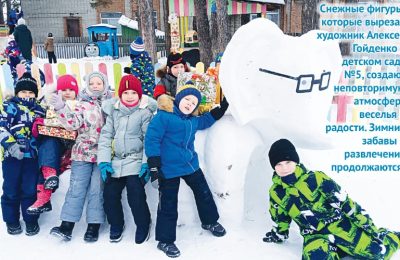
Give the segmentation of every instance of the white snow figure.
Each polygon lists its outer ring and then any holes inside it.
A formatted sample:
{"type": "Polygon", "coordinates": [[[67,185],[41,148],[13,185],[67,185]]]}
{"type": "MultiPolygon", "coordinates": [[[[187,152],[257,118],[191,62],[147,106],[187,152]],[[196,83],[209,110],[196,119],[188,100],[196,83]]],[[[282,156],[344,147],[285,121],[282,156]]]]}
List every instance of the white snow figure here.
{"type": "Polygon", "coordinates": [[[205,139],[204,152],[199,154],[204,163],[205,172],[213,191],[221,195],[229,194],[220,206],[222,217],[226,213],[231,217],[240,220],[258,203],[257,207],[265,212],[268,202],[268,182],[270,182],[272,169],[267,158],[268,149],[273,142],[280,138],[285,138],[296,141],[296,145],[304,149],[321,149],[331,147],[331,142],[325,132],[327,117],[333,94],[333,86],[339,81],[342,60],[338,42],[317,40],[317,33],[322,31],[311,31],[300,37],[286,36],[272,21],[261,18],[252,21],[238,29],[227,46],[222,59],[219,76],[222,89],[230,104],[229,110],[232,116],[226,115],[209,130],[205,139]],[[232,216],[230,205],[242,203],[243,207],[232,216]]]}

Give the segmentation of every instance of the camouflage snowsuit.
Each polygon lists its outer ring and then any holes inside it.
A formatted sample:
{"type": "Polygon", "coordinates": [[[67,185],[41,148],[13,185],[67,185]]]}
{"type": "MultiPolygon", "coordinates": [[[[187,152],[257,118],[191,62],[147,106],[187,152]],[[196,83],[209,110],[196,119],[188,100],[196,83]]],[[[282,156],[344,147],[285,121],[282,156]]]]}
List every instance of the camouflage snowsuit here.
{"type": "Polygon", "coordinates": [[[400,241],[396,234],[385,229],[376,227],[371,219],[360,206],[341,190],[340,186],[324,173],[319,171],[313,172],[306,169],[303,165],[298,164],[293,175],[281,177],[274,173],[273,178],[273,184],[269,191],[270,197],[270,212],[272,219],[277,225],[272,229],[281,237],[287,238],[290,224],[292,220],[297,223],[304,239],[302,259],[311,259],[315,260],[326,259],[340,259],[339,252],[361,259],[389,259],[399,247],[400,241]]]}

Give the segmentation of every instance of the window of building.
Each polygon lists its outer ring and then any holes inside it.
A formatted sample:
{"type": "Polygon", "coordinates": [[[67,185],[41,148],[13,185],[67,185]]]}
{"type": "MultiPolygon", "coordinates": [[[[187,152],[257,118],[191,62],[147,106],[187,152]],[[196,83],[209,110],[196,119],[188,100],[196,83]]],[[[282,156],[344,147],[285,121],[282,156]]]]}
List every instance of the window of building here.
{"type": "MultiPolygon", "coordinates": [[[[279,9],[277,10],[271,11],[267,11],[267,19],[268,19],[275,23],[280,27],[280,14],[279,9]]],[[[261,17],[261,13],[254,13],[249,15],[250,21],[254,19],[259,18],[261,17]]]]}
{"type": "Polygon", "coordinates": [[[275,23],[280,27],[280,14],[279,10],[276,10],[272,11],[267,11],[267,19],[268,19],[275,23]]]}
{"type": "Polygon", "coordinates": [[[122,31],[121,26],[122,25],[118,24],[118,21],[122,15],[122,13],[120,12],[110,13],[112,12],[102,12],[100,15],[101,24],[102,23],[112,25],[117,27],[117,35],[122,35],[122,31]]]}

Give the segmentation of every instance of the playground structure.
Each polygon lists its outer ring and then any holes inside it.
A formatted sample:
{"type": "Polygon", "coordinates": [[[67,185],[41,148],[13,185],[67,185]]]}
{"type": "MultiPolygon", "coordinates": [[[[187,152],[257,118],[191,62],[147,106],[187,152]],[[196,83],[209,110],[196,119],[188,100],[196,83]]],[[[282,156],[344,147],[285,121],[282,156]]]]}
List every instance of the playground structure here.
{"type": "Polygon", "coordinates": [[[89,57],[104,56],[110,56],[114,58],[118,58],[119,56],[118,44],[117,33],[117,28],[114,26],[106,24],[98,24],[87,27],[89,38],[89,43],[84,47],[85,56],[89,57]]]}

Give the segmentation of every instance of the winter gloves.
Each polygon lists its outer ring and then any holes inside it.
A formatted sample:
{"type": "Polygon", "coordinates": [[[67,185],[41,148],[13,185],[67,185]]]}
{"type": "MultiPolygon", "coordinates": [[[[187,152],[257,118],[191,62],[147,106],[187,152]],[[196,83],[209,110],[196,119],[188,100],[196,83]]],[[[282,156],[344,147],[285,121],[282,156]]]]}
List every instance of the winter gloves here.
{"type": "Polygon", "coordinates": [[[229,106],[229,104],[225,97],[224,97],[220,104],[220,107],[216,107],[211,110],[210,112],[213,117],[215,120],[219,120],[225,113],[227,109],[229,106]]]}
{"type": "Polygon", "coordinates": [[[162,174],[160,169],[161,165],[161,160],[160,156],[156,156],[152,157],[149,157],[147,161],[148,165],[150,169],[150,177],[152,185],[154,188],[158,188],[158,178],[162,178],[162,174]]]}
{"type": "Polygon", "coordinates": [[[63,101],[61,93],[58,94],[54,93],[51,96],[49,101],[50,105],[52,105],[56,111],[61,110],[65,105],[64,101],[63,101]]]}
{"type": "Polygon", "coordinates": [[[263,239],[264,242],[271,243],[281,243],[288,238],[288,232],[285,232],[285,234],[280,234],[276,233],[274,229],[270,230],[272,231],[266,233],[265,237],[263,239]]]}
{"type": "Polygon", "coordinates": [[[23,159],[24,155],[24,154],[21,150],[23,147],[24,146],[17,143],[13,143],[8,149],[10,155],[18,160],[19,160],[23,159]]]}
{"type": "Polygon", "coordinates": [[[98,164],[101,174],[102,180],[106,183],[108,183],[109,179],[110,177],[111,179],[111,175],[114,174],[114,171],[110,162],[101,162],[98,164]]]}
{"type": "Polygon", "coordinates": [[[43,125],[44,125],[44,119],[42,118],[36,118],[33,124],[32,129],[32,136],[36,138],[39,136],[38,127],[38,126],[43,125]]]}
{"type": "MultiPolygon", "coordinates": [[[[158,169],[154,168],[152,173],[152,169],[149,170],[149,167],[147,163],[143,163],[141,167],[141,170],[139,174],[139,178],[143,186],[151,179],[152,184],[153,186],[156,184],[152,183],[158,179],[153,176],[157,176],[158,171],[158,169]],[[154,169],[157,172],[157,173],[154,173],[154,169]]],[[[98,165],[100,170],[102,179],[104,183],[108,183],[112,175],[115,173],[110,162],[100,162],[98,165]]],[[[158,188],[158,184],[157,182],[157,186],[158,188]]]]}
{"type": "Polygon", "coordinates": [[[150,174],[148,165],[147,163],[143,163],[141,166],[141,170],[139,174],[139,178],[143,186],[147,183],[150,178],[150,174]]]}

